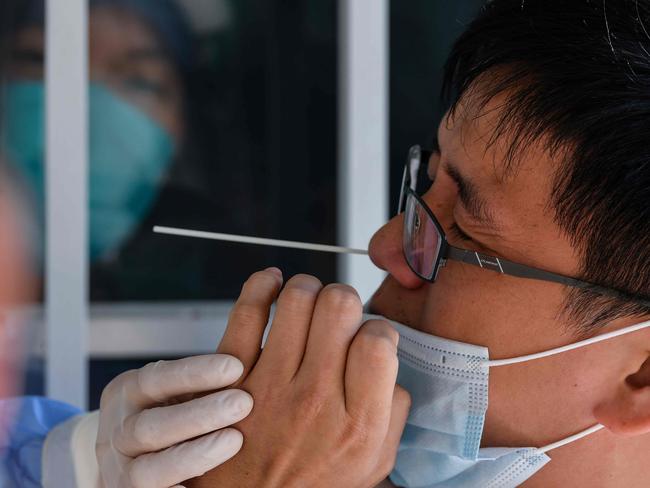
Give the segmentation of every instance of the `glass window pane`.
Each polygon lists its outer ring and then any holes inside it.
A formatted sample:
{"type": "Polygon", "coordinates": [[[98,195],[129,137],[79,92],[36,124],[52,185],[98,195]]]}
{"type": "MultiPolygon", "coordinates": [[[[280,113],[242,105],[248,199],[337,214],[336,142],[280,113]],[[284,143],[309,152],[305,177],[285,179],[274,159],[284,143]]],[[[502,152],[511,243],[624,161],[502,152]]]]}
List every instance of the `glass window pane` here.
{"type": "Polygon", "coordinates": [[[90,221],[91,299],[97,301],[235,299],[245,278],[256,270],[276,264],[288,274],[311,272],[325,281],[335,281],[335,256],[156,235],[150,230],[157,225],[325,243],[336,243],[336,48],[335,1],[263,1],[259,0],[200,2],[164,0],[90,0],[90,108],[90,221]]]}
{"type": "MultiPolygon", "coordinates": [[[[336,281],[336,256],[328,254],[154,235],[151,227],[158,225],[330,244],[337,244],[336,225],[337,87],[336,2],[261,0],[89,0],[89,132],[89,217],[90,301],[101,308],[92,307],[91,342],[98,314],[112,313],[105,302],[114,303],[120,323],[145,321],[137,306],[146,302],[189,303],[235,299],[245,278],[260,268],[277,265],[289,276],[300,272],[314,274],[326,282],[336,281]]],[[[40,233],[34,253],[42,284],[44,194],[44,0],[2,2],[12,6],[2,37],[13,45],[4,96],[3,119],[12,121],[3,132],[2,149],[32,205],[40,233]]],[[[136,363],[118,361],[110,367],[92,360],[90,406],[96,406],[99,392],[110,376],[136,363]]],[[[38,379],[30,392],[42,393],[42,360],[36,367],[38,379]]]]}
{"type": "MultiPolygon", "coordinates": [[[[325,282],[336,281],[336,256],[328,254],[218,242],[153,234],[154,225],[330,244],[336,244],[336,135],[337,131],[336,2],[261,0],[89,0],[89,227],[90,297],[95,315],[103,312],[133,323],[134,331],[143,319],[144,302],[175,303],[180,307],[200,301],[232,300],[238,296],[243,281],[254,271],[276,265],[288,276],[298,273],[312,273],[325,282]]],[[[96,405],[100,388],[115,374],[147,358],[121,357],[117,349],[114,361],[91,362],[91,407],[96,405]]],[[[193,330],[184,319],[175,325],[193,330]]]]}
{"type": "Polygon", "coordinates": [[[457,0],[452,2],[444,0],[413,0],[408,2],[393,0],[390,4],[390,190],[391,198],[390,209],[395,209],[399,199],[401,177],[408,150],[415,143],[429,149],[444,110],[440,102],[440,96],[443,66],[452,44],[484,2],[483,0],[457,0]]]}
{"type": "MultiPolygon", "coordinates": [[[[333,244],[338,242],[336,233],[337,81],[337,3],[324,0],[89,0],[89,217],[90,297],[93,303],[136,304],[144,302],[194,303],[198,300],[231,300],[237,296],[242,282],[251,272],[275,264],[289,275],[306,271],[328,282],[336,280],[336,256],[325,254],[156,235],[150,230],[157,225],[333,244]]],[[[452,41],[481,3],[477,0],[453,2],[416,0],[390,3],[390,114],[391,208],[395,208],[406,150],[414,143],[427,144],[443,111],[438,102],[442,65],[452,41]]],[[[2,47],[10,54],[2,100],[2,153],[32,209],[33,220],[43,227],[44,92],[43,83],[43,0],[2,1],[2,47]]],[[[112,375],[134,363],[112,364],[93,362],[91,382],[96,394],[112,375]]],[[[42,278],[44,239],[35,237],[34,260],[42,278]]],[[[42,384],[38,365],[28,384],[42,384]]]]}

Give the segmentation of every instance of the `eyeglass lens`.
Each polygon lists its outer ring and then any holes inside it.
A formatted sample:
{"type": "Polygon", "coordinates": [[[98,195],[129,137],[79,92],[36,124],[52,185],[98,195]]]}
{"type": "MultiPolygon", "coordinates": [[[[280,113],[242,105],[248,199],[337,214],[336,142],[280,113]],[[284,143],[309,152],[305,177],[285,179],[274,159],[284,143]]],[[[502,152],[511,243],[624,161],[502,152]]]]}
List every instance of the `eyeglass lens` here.
{"type": "Polygon", "coordinates": [[[406,199],[406,206],[404,216],[404,237],[403,248],[405,256],[411,268],[422,277],[426,279],[432,279],[435,272],[435,268],[441,243],[441,239],[438,231],[425,209],[414,195],[409,192],[406,199]]]}

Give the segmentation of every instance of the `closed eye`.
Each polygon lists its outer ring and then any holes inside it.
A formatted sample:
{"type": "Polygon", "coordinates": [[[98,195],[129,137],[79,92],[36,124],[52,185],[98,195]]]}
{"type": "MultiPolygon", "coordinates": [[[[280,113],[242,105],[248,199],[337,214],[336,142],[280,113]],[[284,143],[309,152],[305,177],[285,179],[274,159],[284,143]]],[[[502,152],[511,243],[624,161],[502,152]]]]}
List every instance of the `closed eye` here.
{"type": "Polygon", "coordinates": [[[484,252],[498,257],[502,257],[502,255],[491,247],[476,239],[467,234],[455,221],[449,228],[448,236],[452,236],[460,241],[470,244],[468,247],[470,250],[484,252]]]}
{"type": "Polygon", "coordinates": [[[466,242],[474,242],[474,239],[465,232],[459,227],[457,223],[454,222],[451,226],[449,230],[450,235],[454,236],[453,237],[466,242]]]}

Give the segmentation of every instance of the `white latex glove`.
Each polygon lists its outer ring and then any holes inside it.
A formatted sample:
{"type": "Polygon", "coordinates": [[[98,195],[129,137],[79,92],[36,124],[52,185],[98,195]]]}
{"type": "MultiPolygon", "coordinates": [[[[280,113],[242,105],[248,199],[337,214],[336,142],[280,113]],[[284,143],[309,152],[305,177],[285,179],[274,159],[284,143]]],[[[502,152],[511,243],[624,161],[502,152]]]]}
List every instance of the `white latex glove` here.
{"type": "Polygon", "coordinates": [[[236,454],[242,446],[243,438],[240,432],[228,426],[245,418],[252,409],[253,399],[248,393],[235,389],[213,392],[234,383],[243,373],[242,363],[232,356],[219,354],[183,358],[179,360],[151,363],[138,370],[129,371],[117,377],[107,386],[102,395],[96,449],[102,488],[178,488],[181,482],[203,474],[221,464],[236,454]],[[207,394],[202,397],[182,401],[177,397],[207,394]]]}

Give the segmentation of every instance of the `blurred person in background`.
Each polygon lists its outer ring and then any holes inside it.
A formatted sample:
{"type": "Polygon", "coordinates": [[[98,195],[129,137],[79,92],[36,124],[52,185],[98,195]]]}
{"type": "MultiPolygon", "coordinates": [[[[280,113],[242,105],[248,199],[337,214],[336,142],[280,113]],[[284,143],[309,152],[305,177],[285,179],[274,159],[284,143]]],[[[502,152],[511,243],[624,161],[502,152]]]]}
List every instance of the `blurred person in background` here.
{"type": "MultiPolygon", "coordinates": [[[[193,32],[183,9],[174,0],[90,0],[89,5],[89,225],[90,288],[92,300],[211,298],[220,295],[213,285],[215,269],[227,275],[234,259],[242,255],[240,249],[218,253],[196,252],[208,247],[208,243],[165,239],[152,235],[152,226],[157,224],[203,229],[221,228],[231,232],[242,231],[237,222],[246,222],[248,205],[239,199],[248,193],[242,188],[246,170],[240,166],[234,173],[212,153],[207,158],[206,144],[213,144],[216,134],[210,131],[210,115],[202,113],[202,107],[211,103],[202,79],[197,75],[197,48],[193,32]],[[184,255],[183,266],[170,269],[168,265],[179,255],[184,255]]],[[[44,0],[28,0],[17,5],[16,20],[10,28],[12,48],[3,114],[6,130],[3,136],[3,151],[31,188],[42,221],[44,194],[44,132],[45,94],[43,78],[44,46],[44,0]]]]}
{"type": "MultiPolygon", "coordinates": [[[[244,418],[252,408],[251,396],[238,389],[219,390],[234,383],[244,371],[244,366],[232,356],[224,353],[151,364],[116,378],[103,393],[100,412],[84,415],[73,407],[39,397],[2,402],[20,412],[5,445],[4,484],[11,486],[102,486],[106,488],[166,488],[215,468],[236,453],[243,444],[242,433],[228,427],[244,418]]],[[[191,49],[184,41],[188,31],[174,2],[154,0],[98,0],[90,2],[90,179],[90,253],[95,277],[123,273],[119,280],[134,286],[144,282],[149,288],[161,285],[150,272],[139,282],[131,273],[130,265],[144,255],[150,259],[155,248],[154,270],[169,275],[168,265],[178,257],[178,250],[169,258],[160,242],[137,243],[137,232],[150,232],[151,223],[170,224],[165,218],[164,192],[160,190],[192,133],[188,127],[187,106],[188,87],[185,75],[191,73],[191,49]]],[[[12,63],[8,69],[3,140],[7,159],[22,176],[39,208],[43,208],[43,140],[44,114],[42,1],[21,3],[18,19],[12,30],[12,63]]],[[[246,209],[215,189],[223,210],[234,220],[246,209]]],[[[182,195],[168,198],[169,208],[178,208],[182,195]]],[[[183,224],[191,225],[192,214],[183,207],[183,224]]],[[[384,384],[392,391],[394,379],[387,375],[384,384]]],[[[219,260],[237,267],[239,262],[219,256],[219,260]]],[[[393,435],[400,432],[400,422],[392,428],[393,435]]],[[[188,283],[198,281],[190,273],[188,283]]],[[[213,219],[221,214],[206,212],[213,219]]]]}
{"type": "Polygon", "coordinates": [[[22,187],[4,170],[0,176],[0,332],[0,486],[11,488],[75,488],[168,488],[217,466],[235,454],[242,447],[242,434],[229,426],[245,417],[252,409],[252,398],[243,391],[234,389],[218,391],[238,380],[244,368],[236,358],[221,354],[199,356],[173,361],[161,361],[117,377],[102,394],[102,411],[86,414],[65,403],[41,397],[19,397],[23,344],[19,318],[21,308],[33,301],[36,280],[30,250],[38,242],[25,199],[16,190],[22,187]]]}
{"type": "MultiPolygon", "coordinates": [[[[0,330],[0,444],[0,485],[8,487],[169,487],[214,467],[233,455],[242,445],[241,433],[227,427],[247,414],[252,406],[251,396],[237,390],[217,391],[235,381],[243,370],[239,360],[225,355],[210,355],[153,364],[116,378],[102,395],[102,413],[85,414],[70,405],[41,397],[14,397],[20,393],[17,340],[4,325],[0,330]],[[134,426],[147,424],[153,435],[144,441],[134,426]],[[174,418],[185,420],[174,429],[174,418]],[[203,396],[192,402],[189,394],[203,396]]],[[[159,203],[159,195],[188,134],[185,77],[190,70],[193,52],[190,31],[174,1],[93,0],[90,6],[90,57],[91,85],[89,90],[90,124],[90,226],[89,253],[94,266],[119,275],[120,269],[110,271],[125,244],[159,203]]],[[[2,76],[3,82],[1,146],[10,179],[3,172],[0,184],[0,307],[3,313],[37,299],[38,279],[43,267],[44,134],[43,27],[44,10],[42,1],[31,1],[5,4],[2,76]],[[29,233],[20,228],[33,221],[40,223],[29,233]]],[[[182,203],[182,195],[176,194],[175,204],[182,203]]]]}
{"type": "MultiPolygon", "coordinates": [[[[32,233],[31,218],[24,205],[25,201],[11,185],[7,170],[1,168],[0,173],[0,268],[2,276],[0,283],[0,399],[13,397],[21,391],[20,376],[23,358],[20,353],[24,350],[23,337],[18,323],[10,319],[11,312],[33,299],[35,281],[29,250],[33,244],[30,239],[32,233]]],[[[10,442],[8,432],[15,417],[18,413],[17,404],[9,404],[0,401],[0,451],[10,442]]]]}

